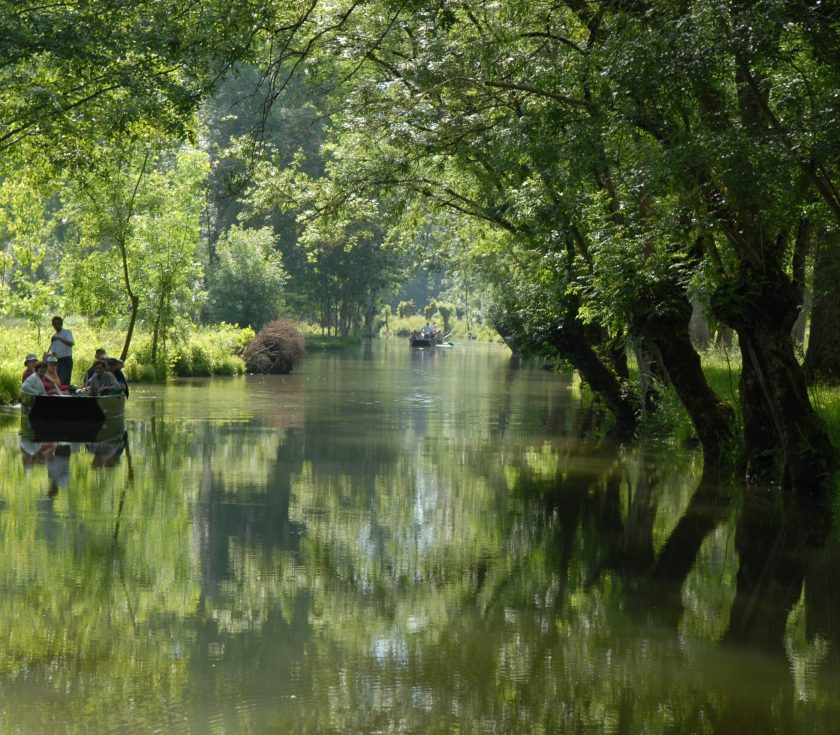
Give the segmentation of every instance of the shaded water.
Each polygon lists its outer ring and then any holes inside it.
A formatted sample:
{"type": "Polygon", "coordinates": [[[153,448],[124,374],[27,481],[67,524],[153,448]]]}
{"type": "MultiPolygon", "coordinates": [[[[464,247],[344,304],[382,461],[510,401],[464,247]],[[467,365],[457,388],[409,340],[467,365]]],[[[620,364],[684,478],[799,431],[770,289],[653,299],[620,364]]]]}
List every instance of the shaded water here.
{"type": "Polygon", "coordinates": [[[835,732],[840,721],[840,552],[820,509],[781,504],[774,493],[702,485],[699,455],[671,447],[618,447],[584,435],[589,420],[568,380],[535,369],[515,369],[503,349],[467,346],[411,353],[403,344],[377,344],[365,354],[309,356],[298,375],[187,382],[164,388],[135,386],[128,406],[128,445],[21,446],[13,412],[0,437],[0,733],[78,732],[283,733],[498,733],[835,732]]]}

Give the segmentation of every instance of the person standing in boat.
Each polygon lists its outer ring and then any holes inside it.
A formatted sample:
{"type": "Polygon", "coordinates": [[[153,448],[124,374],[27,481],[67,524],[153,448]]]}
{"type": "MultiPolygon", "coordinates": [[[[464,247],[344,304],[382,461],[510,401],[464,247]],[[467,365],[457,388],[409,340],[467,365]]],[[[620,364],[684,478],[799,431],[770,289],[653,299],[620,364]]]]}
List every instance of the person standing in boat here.
{"type": "Polygon", "coordinates": [[[35,363],[34,372],[24,380],[21,388],[22,392],[29,395],[48,395],[44,381],[47,370],[47,365],[44,361],[35,363]]]}
{"type": "Polygon", "coordinates": [[[114,395],[118,395],[123,391],[113,374],[107,371],[105,362],[101,360],[96,360],[93,365],[94,373],[88,381],[82,391],[92,396],[114,395]]]}
{"type": "Polygon", "coordinates": [[[60,384],[70,385],[73,365],[72,350],[75,343],[71,331],[63,327],[63,318],[60,316],[54,316],[51,323],[55,331],[51,338],[50,350],[58,359],[57,370],[60,384]]]}

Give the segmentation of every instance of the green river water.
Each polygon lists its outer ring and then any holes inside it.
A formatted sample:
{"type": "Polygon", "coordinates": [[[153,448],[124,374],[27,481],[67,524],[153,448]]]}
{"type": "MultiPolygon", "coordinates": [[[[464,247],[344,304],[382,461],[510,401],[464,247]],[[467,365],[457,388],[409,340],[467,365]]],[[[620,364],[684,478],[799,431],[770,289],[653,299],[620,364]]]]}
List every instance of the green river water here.
{"type": "Polygon", "coordinates": [[[404,343],[377,343],[354,354],[311,354],[293,376],[183,381],[165,386],[134,386],[127,407],[127,444],[34,446],[21,442],[17,413],[7,409],[0,441],[0,733],[453,733],[840,733],[840,546],[823,510],[782,499],[778,491],[703,484],[700,454],[667,444],[618,446],[591,433],[578,391],[567,378],[513,363],[503,348],[468,345],[412,352],[404,343]]]}

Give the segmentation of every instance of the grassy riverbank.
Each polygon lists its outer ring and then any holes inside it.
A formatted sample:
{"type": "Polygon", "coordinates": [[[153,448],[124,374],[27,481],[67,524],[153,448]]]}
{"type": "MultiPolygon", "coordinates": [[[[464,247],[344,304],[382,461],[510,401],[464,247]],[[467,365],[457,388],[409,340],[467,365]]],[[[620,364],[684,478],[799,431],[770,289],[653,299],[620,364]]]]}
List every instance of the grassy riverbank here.
{"type": "MultiPolygon", "coordinates": [[[[169,335],[165,348],[159,348],[156,359],[152,360],[152,336],[142,331],[135,332],[124,370],[131,382],[162,381],[170,377],[225,375],[242,374],[245,370],[245,364],[240,355],[244,347],[254,336],[253,330],[239,328],[228,324],[196,325],[183,322],[169,335]]],[[[24,356],[28,353],[42,354],[48,349],[53,331],[48,325],[40,331],[28,324],[16,322],[3,322],[0,331],[0,403],[12,403],[18,401],[24,356]]],[[[71,330],[75,341],[72,383],[81,385],[97,348],[102,347],[111,355],[119,355],[122,349],[125,333],[125,328],[100,327],[84,319],[70,317],[65,318],[65,326],[71,330]]]]}
{"type": "MultiPolygon", "coordinates": [[[[708,383],[721,399],[733,407],[737,423],[741,424],[741,414],[739,402],[739,385],[741,365],[740,353],[737,347],[729,350],[709,350],[701,353],[702,367],[708,383]]],[[[647,418],[641,432],[647,437],[680,443],[691,443],[697,439],[687,412],[673,390],[669,388],[663,391],[656,411],[647,418]]],[[[811,404],[824,423],[834,445],[840,449],[840,387],[818,384],[809,388],[811,404]]],[[[631,380],[638,381],[638,374],[631,360],[631,380]]]]}

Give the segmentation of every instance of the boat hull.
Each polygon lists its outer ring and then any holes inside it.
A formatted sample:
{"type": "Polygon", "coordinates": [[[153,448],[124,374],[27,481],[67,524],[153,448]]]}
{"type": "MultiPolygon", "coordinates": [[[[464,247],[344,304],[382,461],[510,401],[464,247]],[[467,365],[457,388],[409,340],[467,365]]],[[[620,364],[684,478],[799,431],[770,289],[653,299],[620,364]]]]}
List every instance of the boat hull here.
{"type": "Polygon", "coordinates": [[[436,345],[436,341],[432,338],[422,337],[410,337],[410,347],[415,348],[428,348],[432,347],[436,345]]]}
{"type": "Polygon", "coordinates": [[[100,397],[80,396],[72,396],[64,397],[23,395],[21,401],[21,435],[26,438],[48,441],[98,442],[121,436],[125,431],[125,396],[104,396],[100,397]]]}

